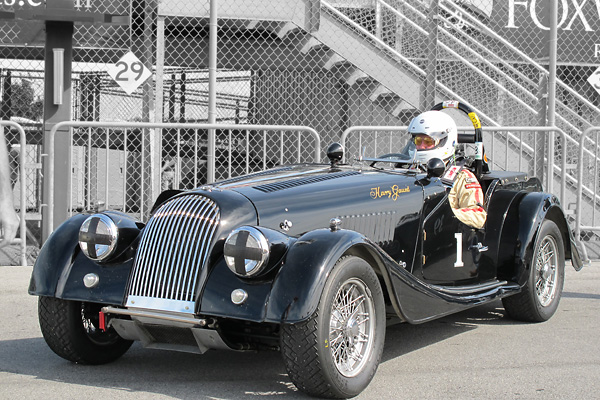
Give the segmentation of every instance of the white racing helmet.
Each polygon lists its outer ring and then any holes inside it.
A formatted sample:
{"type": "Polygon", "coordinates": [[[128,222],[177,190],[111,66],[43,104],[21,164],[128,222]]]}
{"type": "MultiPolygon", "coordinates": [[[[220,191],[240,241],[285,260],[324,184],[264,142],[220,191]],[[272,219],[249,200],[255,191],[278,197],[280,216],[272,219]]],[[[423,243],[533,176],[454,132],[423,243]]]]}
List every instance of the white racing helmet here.
{"type": "Polygon", "coordinates": [[[458,137],[456,124],[452,117],[445,113],[440,111],[426,111],[413,119],[408,127],[408,131],[411,135],[413,140],[417,146],[416,157],[416,161],[424,164],[433,158],[438,158],[442,160],[446,163],[455,156],[455,148],[458,137]],[[423,141],[423,138],[427,139],[427,146],[415,142],[423,141]]]}

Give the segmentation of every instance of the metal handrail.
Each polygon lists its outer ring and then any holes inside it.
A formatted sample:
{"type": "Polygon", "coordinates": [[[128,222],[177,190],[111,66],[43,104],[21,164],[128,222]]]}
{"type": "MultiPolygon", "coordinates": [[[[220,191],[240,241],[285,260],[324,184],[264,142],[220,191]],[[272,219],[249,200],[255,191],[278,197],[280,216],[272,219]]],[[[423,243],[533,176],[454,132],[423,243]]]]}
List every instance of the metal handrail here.
{"type": "MultiPolygon", "coordinates": [[[[54,174],[55,176],[54,155],[55,137],[58,130],[62,128],[72,128],[76,127],[89,128],[128,128],[151,129],[220,129],[259,130],[264,131],[268,130],[281,131],[301,131],[311,133],[316,141],[314,158],[316,163],[320,162],[321,150],[321,140],[319,134],[312,128],[305,126],[277,125],[251,125],[229,124],[184,123],[163,123],[141,122],[122,122],[64,121],[58,123],[52,127],[48,137],[48,203],[48,222],[45,228],[46,238],[50,235],[54,226],[54,174]]],[[[214,168],[214,157],[209,163],[208,168],[214,168]]]]}
{"type": "Polygon", "coordinates": [[[5,120],[0,120],[0,127],[7,126],[14,128],[19,132],[21,150],[19,156],[19,173],[21,182],[20,183],[20,241],[21,249],[20,256],[21,266],[27,266],[26,251],[26,221],[25,217],[26,211],[26,187],[25,164],[26,135],[22,126],[16,122],[5,120]]]}

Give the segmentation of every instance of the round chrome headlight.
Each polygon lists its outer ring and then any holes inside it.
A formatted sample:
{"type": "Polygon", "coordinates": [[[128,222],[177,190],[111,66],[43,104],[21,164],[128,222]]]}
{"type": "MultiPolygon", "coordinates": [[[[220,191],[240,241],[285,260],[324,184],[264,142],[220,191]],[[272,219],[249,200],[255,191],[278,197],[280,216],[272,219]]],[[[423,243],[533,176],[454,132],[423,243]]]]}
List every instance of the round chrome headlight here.
{"type": "Polygon", "coordinates": [[[96,261],[101,261],[106,259],[113,254],[116,248],[118,240],[118,229],[115,223],[109,216],[102,214],[94,214],[86,219],[81,226],[79,233],[79,244],[84,254],[89,258],[96,261]]]}
{"type": "Polygon", "coordinates": [[[243,226],[234,230],[227,238],[224,247],[224,258],[230,270],[239,276],[245,277],[249,277],[257,275],[266,267],[269,255],[269,245],[267,239],[258,229],[248,226],[243,226]]]}

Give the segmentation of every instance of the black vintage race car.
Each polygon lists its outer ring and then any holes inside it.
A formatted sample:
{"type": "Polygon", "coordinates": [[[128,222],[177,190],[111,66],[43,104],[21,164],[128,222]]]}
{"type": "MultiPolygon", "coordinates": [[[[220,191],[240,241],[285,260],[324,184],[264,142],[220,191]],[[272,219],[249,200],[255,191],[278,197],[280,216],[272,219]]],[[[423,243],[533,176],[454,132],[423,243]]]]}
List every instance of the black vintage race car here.
{"type": "MultiPolygon", "coordinates": [[[[448,202],[449,185],[441,178],[445,165],[436,159],[423,166],[415,164],[410,143],[403,152],[348,165],[341,164],[342,146],[335,144],[328,149],[329,164],[284,166],[187,191],[168,191],[160,195],[146,224],[118,212],[76,215],[59,226],[45,244],[34,266],[29,292],[39,297],[39,321],[46,342],[57,355],[76,363],[99,364],[119,359],[136,340],[148,347],[202,353],[210,349],[249,350],[280,350],[293,384],[310,395],[335,398],[355,397],[373,378],[382,355],[387,320],[393,317],[415,325],[501,298],[509,316],[526,321],[545,321],[556,311],[563,287],[565,259],[570,259],[577,270],[582,263],[557,197],[542,191],[539,181],[520,172],[486,172],[481,157],[472,163],[485,193],[486,223],[482,229],[471,228],[455,218],[448,202]]],[[[459,136],[459,140],[481,142],[481,125],[467,106],[452,101],[436,108],[455,107],[467,112],[475,125],[475,135],[459,136]]]]}

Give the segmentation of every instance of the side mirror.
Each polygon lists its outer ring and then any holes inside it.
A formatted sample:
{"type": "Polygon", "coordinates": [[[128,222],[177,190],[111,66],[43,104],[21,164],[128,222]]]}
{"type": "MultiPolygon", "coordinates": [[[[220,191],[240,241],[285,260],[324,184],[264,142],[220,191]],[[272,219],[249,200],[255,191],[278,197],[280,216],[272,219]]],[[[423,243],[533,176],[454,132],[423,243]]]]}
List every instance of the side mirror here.
{"type": "Polygon", "coordinates": [[[430,178],[438,178],[442,176],[444,174],[446,167],[444,163],[441,159],[437,158],[433,158],[428,161],[426,166],[427,172],[427,177],[430,178]]]}
{"type": "Polygon", "coordinates": [[[334,166],[340,162],[343,157],[344,153],[344,151],[343,146],[339,143],[335,142],[331,144],[330,144],[328,148],[327,149],[327,156],[330,160],[331,166],[334,166]]]}

